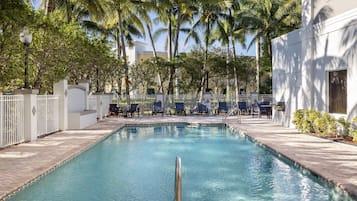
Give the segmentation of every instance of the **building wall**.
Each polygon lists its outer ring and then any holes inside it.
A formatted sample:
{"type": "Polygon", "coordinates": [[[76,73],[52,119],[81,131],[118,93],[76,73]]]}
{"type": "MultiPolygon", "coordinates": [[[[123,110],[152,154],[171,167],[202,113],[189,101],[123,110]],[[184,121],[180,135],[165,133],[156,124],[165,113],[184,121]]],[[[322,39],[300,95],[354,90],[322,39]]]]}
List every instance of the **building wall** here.
{"type": "Polygon", "coordinates": [[[353,9],[357,7],[357,0],[318,0],[314,1],[314,16],[315,18],[319,16],[324,20],[324,18],[328,19],[339,15],[353,9]]]}
{"type": "Polygon", "coordinates": [[[272,44],[273,56],[273,74],[272,78],[273,88],[273,103],[281,102],[285,102],[285,111],[274,111],[273,118],[274,121],[281,124],[285,126],[289,126],[289,124],[292,119],[292,115],[295,110],[299,107],[297,105],[298,101],[298,94],[300,90],[301,86],[301,45],[302,47],[301,38],[301,30],[297,30],[295,31],[280,37],[273,40],[272,44]]]}
{"type": "MultiPolygon", "coordinates": [[[[273,120],[287,126],[293,126],[291,122],[293,114],[297,109],[314,109],[328,112],[328,71],[347,69],[347,115],[342,115],[349,119],[357,115],[357,94],[355,90],[357,83],[357,6],[343,13],[330,18],[320,23],[312,25],[313,15],[311,15],[312,9],[309,4],[310,0],[303,0],[303,8],[307,8],[303,11],[303,28],[272,40],[273,54],[273,92],[274,102],[283,101],[286,103],[286,112],[281,112],[273,111],[273,120]]],[[[334,1],[330,0],[331,6],[334,1]]],[[[340,8],[337,10],[344,10],[340,8]]]]}

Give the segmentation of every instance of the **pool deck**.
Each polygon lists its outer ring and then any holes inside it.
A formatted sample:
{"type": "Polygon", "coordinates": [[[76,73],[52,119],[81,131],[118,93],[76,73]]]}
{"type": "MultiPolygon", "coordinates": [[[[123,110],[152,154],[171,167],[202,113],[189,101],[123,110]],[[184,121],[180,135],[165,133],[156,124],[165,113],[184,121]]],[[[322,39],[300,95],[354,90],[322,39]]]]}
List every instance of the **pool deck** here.
{"type": "Polygon", "coordinates": [[[159,116],[151,117],[150,116],[137,118],[109,118],[99,122],[95,125],[83,130],[70,130],[53,134],[40,139],[36,141],[13,146],[0,150],[0,201],[6,197],[40,176],[50,171],[89,148],[112,133],[123,125],[130,124],[173,123],[179,122],[211,124],[220,123],[226,123],[232,128],[242,131],[258,143],[263,145],[295,162],[319,176],[335,184],[349,193],[357,200],[357,146],[350,145],[339,143],[333,141],[299,133],[294,129],[285,128],[275,124],[270,119],[244,117],[240,123],[236,117],[225,119],[221,116],[212,116],[208,117],[204,116],[159,116]]]}

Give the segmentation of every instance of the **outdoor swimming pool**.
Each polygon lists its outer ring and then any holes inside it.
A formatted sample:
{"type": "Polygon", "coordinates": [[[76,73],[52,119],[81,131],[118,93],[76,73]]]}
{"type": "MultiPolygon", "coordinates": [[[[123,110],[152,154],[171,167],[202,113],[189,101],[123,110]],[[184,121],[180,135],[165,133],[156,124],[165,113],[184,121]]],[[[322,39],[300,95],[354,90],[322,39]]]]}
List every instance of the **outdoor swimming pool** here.
{"type": "Polygon", "coordinates": [[[231,131],[222,125],[210,126],[195,126],[182,124],[166,125],[125,127],[87,151],[12,196],[8,200],[51,200],[82,201],[95,200],[152,201],[171,201],[174,197],[174,183],[175,157],[179,155],[182,159],[183,177],[183,201],[201,201],[268,200],[292,201],[301,200],[321,201],[328,200],[350,200],[350,198],[337,192],[330,186],[318,179],[304,175],[298,170],[280,160],[268,151],[253,143],[247,138],[231,131]]]}

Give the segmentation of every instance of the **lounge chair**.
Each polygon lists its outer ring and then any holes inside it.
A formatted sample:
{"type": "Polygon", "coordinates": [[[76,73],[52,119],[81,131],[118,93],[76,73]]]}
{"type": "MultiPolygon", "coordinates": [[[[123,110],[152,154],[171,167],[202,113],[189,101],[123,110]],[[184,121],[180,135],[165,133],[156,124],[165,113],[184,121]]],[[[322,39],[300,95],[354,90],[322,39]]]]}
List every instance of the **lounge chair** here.
{"type": "Polygon", "coordinates": [[[247,113],[248,112],[247,103],[245,102],[238,102],[238,107],[241,112],[243,112],[247,113]]]}
{"type": "Polygon", "coordinates": [[[198,107],[197,110],[198,108],[198,113],[202,113],[200,114],[204,113],[208,113],[208,109],[207,106],[201,103],[198,103],[198,107]]]}
{"type": "Polygon", "coordinates": [[[262,101],[259,105],[259,109],[260,111],[259,115],[264,114],[266,114],[268,119],[269,118],[271,117],[272,109],[270,103],[271,102],[265,101],[263,103],[262,101]]]}
{"type": "Polygon", "coordinates": [[[221,111],[224,111],[226,114],[228,111],[227,103],[225,102],[219,102],[217,112],[219,115],[221,111]]]}
{"type": "Polygon", "coordinates": [[[130,104],[130,107],[128,111],[127,110],[127,114],[130,113],[130,116],[133,117],[133,113],[137,112],[139,117],[139,111],[140,113],[138,106],[138,104],[130,104]]]}
{"type": "Polygon", "coordinates": [[[182,114],[186,115],[185,106],[183,102],[178,102],[176,103],[175,104],[175,114],[182,114]]]}
{"type": "Polygon", "coordinates": [[[110,115],[118,115],[119,113],[119,106],[118,108],[117,104],[109,104],[109,111],[110,115]]]}
{"type": "Polygon", "coordinates": [[[160,113],[161,113],[163,117],[164,114],[164,111],[162,106],[162,102],[160,101],[156,101],[158,102],[154,102],[153,105],[152,111],[152,115],[160,113]]]}

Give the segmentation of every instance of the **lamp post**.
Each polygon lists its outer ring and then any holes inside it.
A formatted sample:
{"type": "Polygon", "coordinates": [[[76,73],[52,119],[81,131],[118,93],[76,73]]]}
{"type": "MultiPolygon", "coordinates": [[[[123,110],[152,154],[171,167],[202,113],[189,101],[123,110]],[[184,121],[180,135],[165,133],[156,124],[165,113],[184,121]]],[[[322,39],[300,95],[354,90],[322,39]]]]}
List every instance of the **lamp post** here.
{"type": "Polygon", "coordinates": [[[32,41],[32,35],[27,27],[24,27],[23,31],[20,34],[20,41],[24,44],[25,48],[25,53],[24,68],[24,87],[25,89],[29,88],[28,79],[28,62],[29,46],[32,41]]]}

